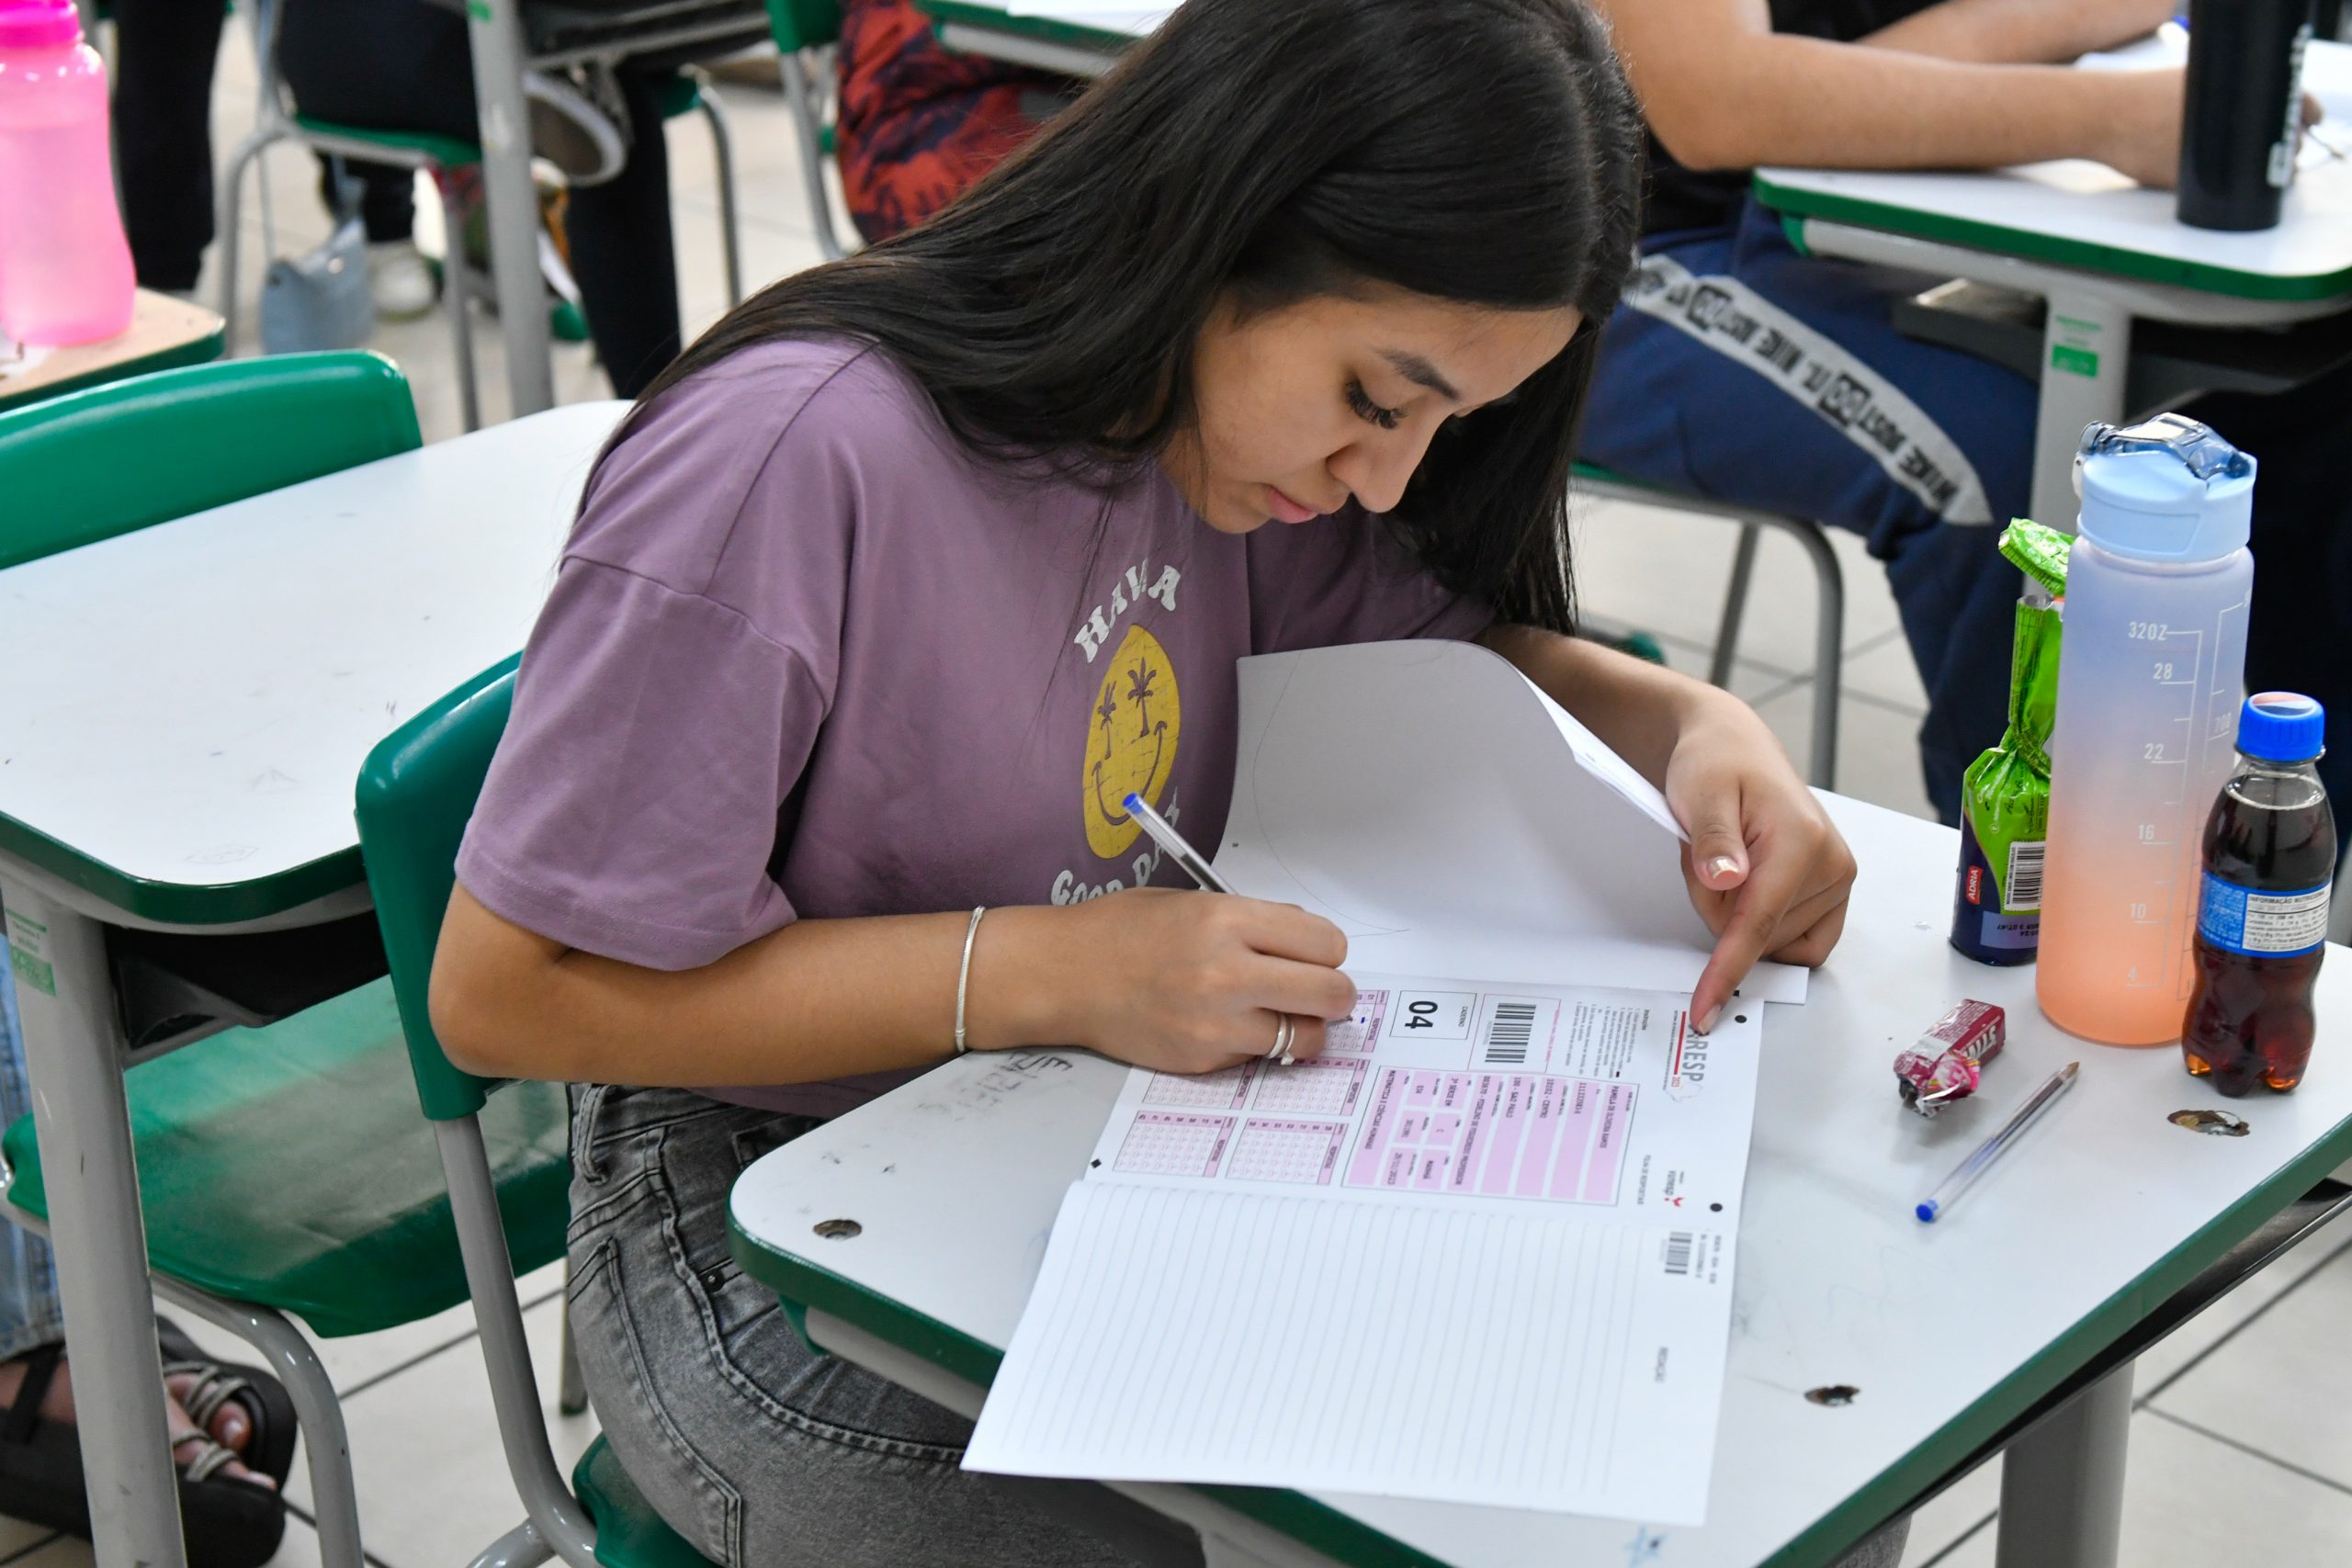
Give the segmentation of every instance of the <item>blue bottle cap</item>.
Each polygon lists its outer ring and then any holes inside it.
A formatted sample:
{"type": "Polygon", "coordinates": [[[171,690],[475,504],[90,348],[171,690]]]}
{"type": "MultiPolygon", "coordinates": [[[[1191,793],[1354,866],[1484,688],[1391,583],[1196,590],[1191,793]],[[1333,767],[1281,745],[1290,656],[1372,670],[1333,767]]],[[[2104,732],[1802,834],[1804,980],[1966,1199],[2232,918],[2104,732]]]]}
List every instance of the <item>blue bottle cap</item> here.
{"type": "Polygon", "coordinates": [[[2081,535],[2105,549],[2130,558],[2197,564],[2222,559],[2247,544],[2256,461],[2200,423],[2169,412],[2125,428],[2097,422],[2086,427],[2076,459],[2081,535]]]}
{"type": "Polygon", "coordinates": [[[2249,757],[2278,762],[2303,762],[2318,758],[2324,750],[2324,714],[2323,705],[2308,696],[2290,692],[2266,692],[2248,696],[2243,706],[2236,750],[2249,757]]]}

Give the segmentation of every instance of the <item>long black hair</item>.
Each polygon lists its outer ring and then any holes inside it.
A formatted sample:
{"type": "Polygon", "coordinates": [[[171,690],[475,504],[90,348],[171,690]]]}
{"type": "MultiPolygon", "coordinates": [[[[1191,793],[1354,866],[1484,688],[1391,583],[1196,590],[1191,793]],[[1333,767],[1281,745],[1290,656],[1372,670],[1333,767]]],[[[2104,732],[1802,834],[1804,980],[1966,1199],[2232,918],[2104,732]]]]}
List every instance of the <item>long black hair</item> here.
{"type": "Polygon", "coordinates": [[[779,280],[732,310],[652,381],[643,401],[749,344],[786,337],[846,337],[877,344],[931,394],[949,427],[975,451],[1008,460],[1056,459],[1127,472],[1162,452],[1194,419],[1192,351],[1221,299],[1248,313],[1378,283],[1451,301],[1510,309],[1577,308],[1584,321],[1570,346],[1504,401],[1447,423],[1389,518],[1443,583],[1494,603],[1505,618],[1566,631],[1574,613],[1566,559],[1566,503],[1575,428],[1593,365],[1595,337],[1634,263],[1642,151],[1639,114],[1600,22],[1577,0],[1191,0],[1019,152],[931,220],[861,254],[779,280]]]}

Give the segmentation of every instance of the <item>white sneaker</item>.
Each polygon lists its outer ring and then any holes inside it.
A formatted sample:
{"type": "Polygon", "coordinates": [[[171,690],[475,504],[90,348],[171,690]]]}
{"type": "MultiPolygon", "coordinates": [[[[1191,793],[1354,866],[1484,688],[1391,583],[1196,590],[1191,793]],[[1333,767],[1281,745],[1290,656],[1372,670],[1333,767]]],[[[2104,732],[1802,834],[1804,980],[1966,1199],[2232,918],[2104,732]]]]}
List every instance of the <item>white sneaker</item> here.
{"type": "Polygon", "coordinates": [[[411,239],[370,243],[367,249],[370,291],[375,312],[380,320],[405,321],[422,317],[434,308],[437,293],[434,273],[411,239]]]}

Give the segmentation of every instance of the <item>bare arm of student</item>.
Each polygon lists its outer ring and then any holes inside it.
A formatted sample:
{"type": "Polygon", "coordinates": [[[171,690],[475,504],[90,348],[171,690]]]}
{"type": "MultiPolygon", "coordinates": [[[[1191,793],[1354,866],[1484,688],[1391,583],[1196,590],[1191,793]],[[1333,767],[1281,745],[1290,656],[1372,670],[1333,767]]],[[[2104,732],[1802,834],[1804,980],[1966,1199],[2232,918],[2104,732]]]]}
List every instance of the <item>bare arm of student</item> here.
{"type": "Polygon", "coordinates": [[[1521,626],[1498,626],[1478,639],[1510,661],[1658,786],[1690,838],[1681,860],[1686,890],[1718,943],[1694,990],[1691,1012],[1702,1032],[1758,957],[1815,965],[1825,961],[1841,934],[1856,864],[1850,852],[1767,727],[1745,703],[1702,682],[1589,642],[1521,626]]]}
{"type": "Polygon", "coordinates": [[[2064,63],[2088,52],[2113,48],[2150,33],[2173,16],[2178,0],[1944,0],[1859,40],[1871,46],[1952,60],[1990,63],[2064,63]]]}
{"type": "Polygon", "coordinates": [[[2067,156],[2093,157],[2150,185],[2169,185],[2177,173],[2182,87],[2180,72],[2077,72],[2063,66],[1978,63],[1773,32],[1766,0],[1596,0],[1611,22],[1629,75],[1656,134],[1674,158],[1692,169],[1745,168],[1769,164],[1834,167],[1984,168],[2067,156]]]}
{"type": "MultiPolygon", "coordinates": [[[[483,1075],[681,1087],[798,1083],[939,1063],[952,1048],[956,986],[969,912],[795,922],[696,970],[660,972],[568,948],[489,911],[460,884],[446,915],[430,990],[433,1024],[454,1062],[483,1075]]],[[[1330,922],[1290,906],[1199,893],[1142,887],[1073,906],[991,908],[977,936],[967,1009],[967,1040],[974,1049],[1078,1043],[1125,1061],[1178,1072],[1203,1072],[1266,1053],[1283,1012],[1298,1018],[1294,1055],[1319,1052],[1325,1019],[1347,1016],[1356,992],[1340,970],[1346,939],[1330,922]]]]}

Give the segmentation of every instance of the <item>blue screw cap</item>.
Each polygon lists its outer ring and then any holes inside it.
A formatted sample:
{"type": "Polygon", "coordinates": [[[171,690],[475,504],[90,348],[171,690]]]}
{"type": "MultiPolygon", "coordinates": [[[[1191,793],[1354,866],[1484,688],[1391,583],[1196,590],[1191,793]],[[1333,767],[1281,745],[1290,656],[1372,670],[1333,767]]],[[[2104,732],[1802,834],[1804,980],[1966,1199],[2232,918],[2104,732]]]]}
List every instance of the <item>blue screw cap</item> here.
{"type": "Polygon", "coordinates": [[[2303,762],[2318,758],[2324,750],[2325,717],[2323,705],[2307,695],[2287,692],[2265,692],[2249,696],[2243,705],[2237,740],[2237,750],[2249,757],[2278,762],[2303,762]]]}

